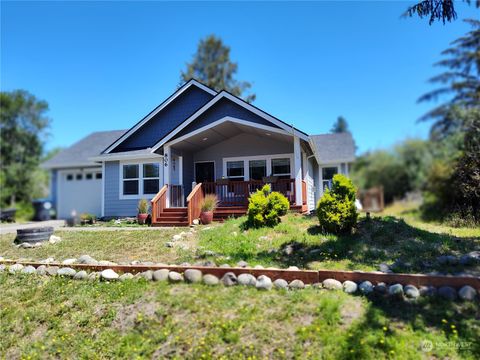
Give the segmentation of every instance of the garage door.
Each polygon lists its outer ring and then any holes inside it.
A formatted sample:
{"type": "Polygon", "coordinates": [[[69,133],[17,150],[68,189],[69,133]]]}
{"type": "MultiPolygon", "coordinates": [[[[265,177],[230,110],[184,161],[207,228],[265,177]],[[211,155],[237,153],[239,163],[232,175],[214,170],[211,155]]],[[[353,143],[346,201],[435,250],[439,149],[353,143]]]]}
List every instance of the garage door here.
{"type": "Polygon", "coordinates": [[[102,175],[101,168],[96,168],[80,171],[63,171],[59,172],[57,206],[58,218],[65,219],[71,217],[73,211],[79,216],[82,212],[96,215],[97,217],[101,216],[101,197],[102,175]]]}

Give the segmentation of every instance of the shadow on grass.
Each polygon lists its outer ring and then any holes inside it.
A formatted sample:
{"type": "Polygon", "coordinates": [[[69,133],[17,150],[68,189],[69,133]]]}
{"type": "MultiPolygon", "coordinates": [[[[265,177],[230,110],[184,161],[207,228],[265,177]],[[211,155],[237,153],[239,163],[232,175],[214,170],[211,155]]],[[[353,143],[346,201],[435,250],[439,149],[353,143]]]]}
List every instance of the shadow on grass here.
{"type": "Polygon", "coordinates": [[[480,329],[478,325],[480,318],[480,308],[476,302],[462,303],[448,301],[437,298],[421,298],[417,301],[411,302],[375,294],[369,298],[369,303],[364,317],[362,321],[352,326],[345,351],[341,358],[353,359],[368,358],[369,354],[363,353],[363,343],[367,341],[372,342],[393,358],[408,358],[415,357],[427,350],[423,347],[425,341],[432,341],[432,353],[424,352],[426,356],[445,358],[456,351],[459,355],[476,356],[480,353],[480,329]],[[414,344],[403,344],[410,349],[410,354],[404,354],[392,352],[395,344],[387,340],[393,334],[402,327],[409,327],[416,331],[423,331],[425,335],[420,335],[414,344]],[[431,328],[438,330],[443,336],[431,334],[431,328]],[[392,320],[398,324],[392,325],[392,320]],[[384,323],[387,317],[388,322],[384,323]]]}
{"type": "Polygon", "coordinates": [[[461,255],[480,248],[480,237],[468,238],[461,238],[447,234],[441,234],[433,233],[410,226],[401,219],[393,217],[381,217],[383,218],[364,219],[359,222],[356,232],[352,234],[334,236],[323,234],[319,226],[312,226],[308,228],[308,234],[315,236],[323,236],[323,241],[316,243],[296,241],[286,242],[275,252],[262,252],[257,254],[257,259],[272,261],[284,266],[292,266],[307,267],[309,263],[316,262],[349,260],[350,271],[362,266],[378,267],[380,263],[396,264],[392,269],[396,272],[429,272],[433,271],[452,272],[459,272],[470,268],[465,268],[459,265],[455,266],[439,265],[436,259],[439,255],[452,254],[461,255]]]}

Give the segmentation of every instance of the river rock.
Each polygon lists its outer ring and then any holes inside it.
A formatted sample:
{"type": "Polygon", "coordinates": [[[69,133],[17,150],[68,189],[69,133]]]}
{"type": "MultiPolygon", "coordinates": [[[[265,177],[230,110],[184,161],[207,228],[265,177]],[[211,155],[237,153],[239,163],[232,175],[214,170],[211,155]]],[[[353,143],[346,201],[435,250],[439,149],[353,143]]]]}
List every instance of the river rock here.
{"type": "Polygon", "coordinates": [[[342,284],[340,281],[333,279],[325,279],[322,283],[324,288],[331,290],[341,290],[342,288],[342,284]]]}
{"type": "Polygon", "coordinates": [[[237,263],[237,267],[245,268],[248,267],[248,263],[247,262],[242,260],[243,261],[240,261],[237,263]]]}
{"type": "Polygon", "coordinates": [[[472,287],[468,285],[464,285],[458,292],[458,294],[461,299],[465,301],[472,301],[476,298],[477,294],[477,291],[472,287]]]}
{"type": "Polygon", "coordinates": [[[0,264],[0,272],[4,272],[6,269],[6,265],[4,264],[0,264]]]}
{"type": "Polygon", "coordinates": [[[437,295],[437,289],[433,286],[422,286],[419,288],[419,292],[421,296],[423,296],[432,297],[437,295]]]}
{"type": "Polygon", "coordinates": [[[394,296],[399,297],[403,296],[404,290],[403,292],[403,287],[402,285],[397,283],[398,284],[391,285],[388,289],[388,294],[394,296]]]}
{"type": "Polygon", "coordinates": [[[178,241],[182,239],[182,236],[178,234],[174,235],[173,234],[172,241],[178,241]]]}
{"type": "Polygon", "coordinates": [[[167,242],[166,241],[165,246],[169,248],[173,248],[174,247],[174,243],[172,242],[167,242]]]}
{"type": "Polygon", "coordinates": [[[36,274],[36,268],[30,265],[25,267],[21,270],[22,273],[27,274],[36,274]]]}
{"type": "Polygon", "coordinates": [[[101,272],[91,272],[88,276],[88,280],[91,281],[95,281],[101,278],[101,272]]]}
{"type": "Polygon", "coordinates": [[[167,269],[159,269],[161,270],[157,270],[152,273],[152,279],[155,281],[167,281],[168,279],[169,270],[167,269]]]}
{"type": "Polygon", "coordinates": [[[60,267],[54,266],[50,266],[46,268],[46,274],[52,276],[53,276],[57,275],[59,268],[60,267]]]}
{"type": "Polygon", "coordinates": [[[256,288],[260,290],[271,290],[272,286],[273,286],[272,282],[270,278],[264,275],[262,275],[257,278],[256,288]]]}
{"type": "Polygon", "coordinates": [[[66,258],[63,262],[62,260],[62,265],[71,265],[77,262],[77,259],[71,258],[67,259],[66,258]]]}
{"type": "Polygon", "coordinates": [[[447,286],[443,286],[438,289],[438,295],[443,298],[447,300],[451,300],[452,301],[457,299],[457,293],[455,289],[451,287],[447,286]]]}
{"type": "Polygon", "coordinates": [[[418,289],[413,285],[406,285],[404,288],[405,297],[415,299],[419,297],[420,295],[420,293],[418,289]]]}
{"type": "Polygon", "coordinates": [[[237,279],[239,285],[250,286],[255,286],[257,281],[255,277],[255,276],[252,275],[247,273],[242,273],[244,274],[240,274],[237,279]]]}
{"type": "Polygon", "coordinates": [[[200,283],[202,280],[202,273],[200,270],[196,269],[186,269],[184,273],[185,280],[190,283],[200,283]]]}
{"type": "Polygon", "coordinates": [[[355,282],[347,280],[343,284],[343,290],[346,294],[347,293],[351,294],[356,292],[358,288],[357,284],[355,282]]]}
{"type": "Polygon", "coordinates": [[[74,269],[67,267],[62,267],[64,268],[60,268],[57,272],[58,277],[59,276],[72,277],[76,274],[76,271],[74,269]]]}
{"type": "Polygon", "coordinates": [[[168,275],[168,279],[170,283],[178,283],[183,281],[183,276],[179,273],[174,271],[170,271],[168,275]]]}
{"type": "Polygon", "coordinates": [[[15,272],[19,272],[25,267],[21,264],[14,264],[9,266],[9,272],[12,274],[17,273],[15,272]]]}
{"type": "Polygon", "coordinates": [[[88,255],[83,255],[79,257],[78,262],[81,264],[93,265],[97,265],[98,263],[99,262],[90,256],[88,255]]]}
{"type": "Polygon", "coordinates": [[[125,273],[123,274],[119,277],[119,281],[120,281],[124,282],[122,281],[130,280],[134,278],[134,275],[131,273],[125,273]]]}
{"type": "Polygon", "coordinates": [[[78,272],[74,275],[73,279],[74,278],[76,280],[84,280],[88,279],[88,273],[86,271],[82,270],[78,272]]]}
{"type": "Polygon", "coordinates": [[[292,270],[297,271],[300,269],[296,266],[290,266],[286,269],[288,270],[292,270]]]}
{"type": "Polygon", "coordinates": [[[282,279],[278,279],[274,281],[273,284],[275,288],[284,289],[288,288],[288,282],[286,280],[282,279]]]}
{"type": "Polygon", "coordinates": [[[365,294],[369,294],[373,292],[374,288],[372,283],[369,281],[362,281],[364,282],[360,283],[358,287],[361,293],[365,294]]]}
{"type": "Polygon", "coordinates": [[[384,282],[380,282],[374,287],[374,291],[379,294],[386,294],[388,289],[387,288],[386,284],[384,282]]]}
{"type": "Polygon", "coordinates": [[[114,270],[110,269],[106,269],[102,271],[101,272],[101,279],[109,281],[116,280],[120,277],[119,276],[114,270]]]}
{"type": "Polygon", "coordinates": [[[236,276],[235,274],[231,272],[226,272],[221,279],[222,282],[224,286],[232,286],[237,285],[238,281],[236,276]]]}
{"type": "Polygon", "coordinates": [[[305,287],[305,286],[304,282],[298,279],[294,279],[296,280],[291,281],[288,286],[291,289],[304,289],[305,287]]]}
{"type": "Polygon", "coordinates": [[[220,281],[216,276],[209,274],[207,274],[203,276],[203,283],[207,285],[218,285],[220,281]]]}
{"type": "Polygon", "coordinates": [[[143,278],[148,281],[154,280],[153,279],[153,272],[152,270],[149,270],[142,272],[138,274],[138,276],[143,278]]]}

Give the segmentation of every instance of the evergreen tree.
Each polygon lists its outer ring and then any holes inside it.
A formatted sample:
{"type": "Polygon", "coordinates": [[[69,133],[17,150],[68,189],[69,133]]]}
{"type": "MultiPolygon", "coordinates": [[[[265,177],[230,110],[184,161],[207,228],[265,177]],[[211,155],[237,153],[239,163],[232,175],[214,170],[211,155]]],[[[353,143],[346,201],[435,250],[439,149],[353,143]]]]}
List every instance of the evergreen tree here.
{"type": "MultiPolygon", "coordinates": [[[[429,22],[430,26],[433,22],[437,21],[442,20],[445,25],[446,20],[450,22],[457,18],[457,14],[455,10],[454,0],[424,0],[408,8],[404,15],[412,17],[412,16],[417,15],[421,18],[425,17],[429,17],[429,22]]],[[[480,7],[480,0],[475,0],[476,7],[480,7]]],[[[471,5],[472,0],[462,0],[467,3],[471,5]]]]}
{"type": "Polygon", "coordinates": [[[198,49],[191,62],[187,64],[186,70],[181,72],[181,83],[193,78],[218,91],[225,90],[239,97],[243,97],[246,102],[254,102],[256,95],[254,94],[244,95],[245,91],[251,88],[251,83],[242,81],[238,81],[234,78],[238,69],[238,64],[230,60],[230,47],[224,45],[221,39],[211,35],[199,42],[198,49]]]}
{"type": "Polygon", "coordinates": [[[339,116],[331,129],[331,133],[342,133],[349,132],[348,125],[347,121],[346,120],[343,116],[339,116]]]}
{"type": "Polygon", "coordinates": [[[440,84],[440,87],[420,97],[419,102],[426,101],[436,100],[440,97],[446,95],[452,96],[448,101],[438,106],[424,116],[421,120],[434,119],[431,131],[433,137],[440,138],[462,128],[463,124],[458,122],[458,116],[457,111],[453,106],[469,109],[470,108],[480,108],[480,21],[476,20],[464,20],[471,25],[473,29],[464,36],[454,41],[451,48],[447,49],[441,54],[447,57],[435,65],[447,68],[447,71],[430,79],[431,83],[440,84]]]}
{"type": "Polygon", "coordinates": [[[17,202],[29,202],[36,192],[37,186],[35,173],[39,164],[43,150],[44,139],[50,120],[45,114],[48,110],[48,104],[44,101],[38,100],[31,94],[22,90],[18,90],[11,92],[0,92],[0,160],[0,187],[1,191],[0,202],[2,206],[7,204],[13,206],[17,202]]]}

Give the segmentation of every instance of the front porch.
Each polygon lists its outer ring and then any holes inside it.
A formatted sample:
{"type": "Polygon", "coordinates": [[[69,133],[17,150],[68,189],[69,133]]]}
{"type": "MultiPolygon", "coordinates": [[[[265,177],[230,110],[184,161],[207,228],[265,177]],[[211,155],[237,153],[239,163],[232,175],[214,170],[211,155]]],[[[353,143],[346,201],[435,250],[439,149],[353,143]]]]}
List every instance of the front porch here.
{"type": "Polygon", "coordinates": [[[295,179],[279,179],[274,182],[269,183],[264,181],[253,180],[249,181],[235,181],[223,180],[216,182],[208,182],[196,184],[184,202],[183,198],[184,190],[183,186],[179,185],[165,185],[151,201],[152,215],[152,226],[188,226],[192,224],[194,220],[199,218],[203,199],[206,194],[215,194],[219,200],[219,204],[214,213],[214,221],[222,221],[230,217],[236,217],[245,215],[247,211],[249,198],[251,194],[260,189],[266,184],[270,185],[273,191],[277,191],[281,193],[289,199],[291,210],[303,213],[307,211],[306,181],[302,181],[302,202],[299,206],[295,204],[296,195],[295,192],[295,179]]]}

